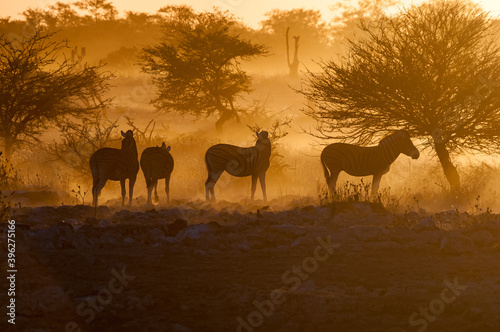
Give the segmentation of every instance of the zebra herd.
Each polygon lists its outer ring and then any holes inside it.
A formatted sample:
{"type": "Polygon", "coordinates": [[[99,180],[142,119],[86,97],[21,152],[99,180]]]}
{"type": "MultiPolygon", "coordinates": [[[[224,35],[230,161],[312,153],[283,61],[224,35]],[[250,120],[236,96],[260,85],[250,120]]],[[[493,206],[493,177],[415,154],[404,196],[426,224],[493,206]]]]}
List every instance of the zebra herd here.
{"type": "MultiPolygon", "coordinates": [[[[170,177],[174,167],[174,160],[169,152],[171,147],[163,143],[161,147],[150,147],[143,150],[139,163],[136,143],[132,131],[128,129],[127,133],[121,132],[123,138],[120,149],[110,148],[102,148],[93,153],[89,163],[93,178],[93,185],[92,192],[95,209],[98,205],[98,197],[107,180],[120,181],[122,196],[122,205],[125,205],[125,180],[129,179],[129,204],[132,205],[133,189],[140,166],[145,177],[148,193],[147,203],[152,203],[151,197],[152,191],[155,190],[155,200],[159,201],[156,189],[159,179],[165,179],[165,190],[168,202],[170,201],[169,188],[170,177]]],[[[416,159],[419,157],[419,152],[412,142],[409,133],[404,130],[399,130],[383,138],[377,146],[365,147],[342,143],[329,144],[321,153],[321,162],[331,197],[335,196],[335,188],[339,173],[343,171],[354,176],[362,176],[373,175],[372,196],[377,193],[381,177],[389,171],[390,166],[401,153],[416,159]]],[[[252,176],[251,198],[253,201],[258,179],[260,182],[264,201],[267,201],[265,178],[266,172],[270,166],[271,148],[271,142],[267,131],[257,132],[257,140],[255,146],[246,148],[227,144],[219,144],[211,146],[206,152],[205,161],[208,173],[208,177],[205,183],[206,200],[215,199],[214,188],[217,181],[224,171],[235,177],[252,176]]]]}

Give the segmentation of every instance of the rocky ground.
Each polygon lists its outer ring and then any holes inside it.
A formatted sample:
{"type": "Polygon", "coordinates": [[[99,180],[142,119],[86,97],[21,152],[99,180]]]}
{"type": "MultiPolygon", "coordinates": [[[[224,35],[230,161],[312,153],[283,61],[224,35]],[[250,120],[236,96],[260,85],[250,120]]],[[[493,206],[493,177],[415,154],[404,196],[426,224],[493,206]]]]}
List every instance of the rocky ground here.
{"type": "MultiPolygon", "coordinates": [[[[269,206],[220,202],[212,206],[201,202],[176,202],[169,206],[146,207],[132,211],[100,206],[97,220],[92,219],[93,211],[89,206],[57,206],[25,207],[16,210],[13,217],[16,221],[16,326],[9,325],[4,312],[0,330],[44,332],[53,331],[399,331],[500,331],[500,216],[489,214],[477,216],[451,211],[433,214],[427,212],[394,214],[375,204],[359,203],[316,206],[306,199],[296,199],[284,204],[271,202],[269,206]]],[[[7,270],[7,223],[2,223],[0,229],[3,234],[0,249],[3,271],[7,270]]],[[[0,301],[5,311],[8,295],[2,291],[0,301]]],[[[4,291],[9,287],[8,280],[2,277],[0,284],[4,291]]]]}

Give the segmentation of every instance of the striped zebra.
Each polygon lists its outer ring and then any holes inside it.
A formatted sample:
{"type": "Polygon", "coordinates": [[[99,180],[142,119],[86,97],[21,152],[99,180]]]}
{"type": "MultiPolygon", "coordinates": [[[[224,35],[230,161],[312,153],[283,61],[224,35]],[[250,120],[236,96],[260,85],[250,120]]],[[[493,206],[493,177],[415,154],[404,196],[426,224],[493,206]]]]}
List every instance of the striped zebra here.
{"type": "Polygon", "coordinates": [[[211,196],[215,201],[214,187],[222,173],[226,171],[231,175],[238,177],[252,176],[251,198],[253,201],[256,188],[257,179],[259,178],[263,194],[263,200],[267,202],[265,179],[265,174],[270,165],[271,143],[268,137],[268,131],[256,132],[258,139],[254,147],[244,148],[227,144],[218,144],[213,146],[208,149],[205,156],[205,160],[208,172],[208,177],[205,184],[206,194],[206,199],[209,200],[211,196]]]}
{"type": "Polygon", "coordinates": [[[158,179],[165,179],[165,190],[167,197],[167,202],[170,202],[169,189],[169,185],[170,177],[174,167],[174,162],[173,158],[169,152],[172,149],[169,145],[168,148],[164,142],[161,147],[151,147],[147,148],[142,152],[140,160],[140,165],[144,175],[148,192],[148,196],[147,203],[152,203],[151,196],[154,187],[155,201],[158,202],[159,198],[157,192],[158,179]]]}
{"type": "Polygon", "coordinates": [[[353,176],[364,176],[373,175],[372,188],[372,197],[377,194],[382,175],[386,174],[389,170],[391,165],[401,153],[402,153],[415,159],[419,159],[419,152],[413,144],[407,131],[403,130],[399,130],[387,136],[381,140],[377,146],[365,147],[342,143],[336,143],[328,145],[321,153],[321,161],[331,197],[334,197],[336,187],[336,183],[340,172],[343,171],[353,176]]]}
{"type": "Polygon", "coordinates": [[[93,202],[96,210],[98,205],[98,196],[108,180],[120,181],[122,197],[122,205],[124,205],[126,192],[125,185],[125,180],[129,178],[129,204],[132,205],[133,189],[139,169],[138,156],[137,149],[132,130],[128,130],[125,134],[122,130],[120,134],[124,137],[121,143],[121,149],[111,148],[103,148],[99,149],[92,154],[89,163],[93,178],[93,186],[92,190],[93,202]]]}

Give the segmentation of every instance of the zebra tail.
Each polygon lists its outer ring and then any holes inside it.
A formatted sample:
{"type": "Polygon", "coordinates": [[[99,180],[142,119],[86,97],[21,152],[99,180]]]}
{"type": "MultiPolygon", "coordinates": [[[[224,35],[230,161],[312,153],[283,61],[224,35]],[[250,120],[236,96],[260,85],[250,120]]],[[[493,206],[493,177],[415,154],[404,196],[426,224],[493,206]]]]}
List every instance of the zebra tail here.
{"type": "Polygon", "coordinates": [[[324,158],[321,158],[321,162],[323,169],[324,175],[327,182],[328,182],[328,181],[330,177],[330,173],[323,159],[324,158]]]}
{"type": "Polygon", "coordinates": [[[149,188],[153,180],[153,176],[152,163],[151,159],[149,159],[146,164],[146,168],[145,177],[147,188],[149,188]]]}
{"type": "Polygon", "coordinates": [[[208,154],[209,153],[205,154],[205,162],[208,174],[208,177],[206,183],[208,183],[211,178],[211,168],[209,164],[208,158],[208,154]]]}

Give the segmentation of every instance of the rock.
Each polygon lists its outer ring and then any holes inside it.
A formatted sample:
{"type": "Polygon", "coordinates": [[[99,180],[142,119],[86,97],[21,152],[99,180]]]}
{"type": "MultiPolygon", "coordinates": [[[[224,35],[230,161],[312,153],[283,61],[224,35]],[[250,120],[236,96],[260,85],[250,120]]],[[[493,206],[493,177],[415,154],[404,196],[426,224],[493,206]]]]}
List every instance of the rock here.
{"type": "Polygon", "coordinates": [[[204,235],[214,230],[215,229],[208,224],[198,224],[196,225],[192,225],[187,227],[183,229],[177,234],[176,238],[181,241],[185,240],[186,239],[194,240],[199,239],[204,235]]]}
{"type": "Polygon", "coordinates": [[[486,229],[490,231],[493,236],[498,237],[500,236],[500,220],[491,220],[485,223],[485,225],[486,229]]]}
{"type": "Polygon", "coordinates": [[[439,246],[443,237],[443,231],[437,230],[424,230],[426,231],[422,231],[415,234],[415,240],[425,244],[429,244],[435,246],[439,246]]]}
{"type": "Polygon", "coordinates": [[[475,248],[473,241],[469,238],[459,233],[454,232],[447,235],[442,238],[441,243],[441,249],[446,252],[452,254],[460,254],[470,252],[474,250],[475,248]]]}
{"type": "Polygon", "coordinates": [[[99,243],[104,246],[113,246],[117,245],[120,241],[120,233],[115,229],[107,229],[99,238],[99,243]]]}
{"type": "Polygon", "coordinates": [[[301,236],[307,233],[307,231],[304,227],[300,226],[292,225],[273,225],[269,226],[269,231],[280,233],[285,236],[290,237],[297,238],[295,237],[301,236]]]}
{"type": "Polygon", "coordinates": [[[135,242],[134,239],[133,239],[129,237],[125,238],[123,240],[124,245],[125,244],[133,244],[135,242]]]}
{"type": "Polygon", "coordinates": [[[110,219],[99,219],[98,224],[97,224],[99,228],[103,228],[108,227],[112,224],[111,223],[110,219]]]}
{"type": "Polygon", "coordinates": [[[316,206],[312,205],[306,205],[308,206],[304,206],[301,210],[301,211],[309,213],[314,214],[318,211],[317,210],[316,206]]]}
{"type": "Polygon", "coordinates": [[[416,225],[412,227],[412,231],[414,232],[431,231],[438,230],[439,228],[437,222],[434,217],[430,216],[427,217],[419,221],[416,225]]]}
{"type": "Polygon", "coordinates": [[[62,311],[68,308],[71,304],[69,298],[60,286],[47,286],[32,293],[28,296],[25,295],[19,296],[19,314],[27,316],[34,316],[62,311]]]}
{"type": "Polygon", "coordinates": [[[168,234],[166,235],[175,237],[181,230],[187,227],[187,221],[183,219],[178,218],[172,223],[167,225],[168,233],[168,234]]]}
{"type": "Polygon", "coordinates": [[[477,307],[470,307],[465,313],[465,317],[470,321],[478,321],[482,319],[484,314],[484,312],[481,308],[477,307]]]}
{"type": "Polygon", "coordinates": [[[73,238],[72,241],[72,247],[78,249],[88,249],[92,248],[92,246],[87,238],[81,233],[76,233],[73,238]]]}
{"type": "Polygon", "coordinates": [[[492,245],[496,242],[494,237],[493,236],[489,231],[485,230],[481,230],[471,234],[470,237],[474,244],[479,247],[488,247],[492,245]]]}
{"type": "Polygon", "coordinates": [[[413,241],[415,238],[414,233],[413,235],[409,227],[401,225],[402,226],[398,226],[393,229],[390,235],[391,240],[401,244],[407,243],[413,241]]]}
{"type": "Polygon", "coordinates": [[[191,332],[191,329],[188,328],[176,323],[177,324],[174,324],[171,331],[176,332],[191,332]]]}
{"type": "Polygon", "coordinates": [[[316,291],[316,287],[315,283],[312,279],[308,279],[308,280],[300,284],[300,285],[297,291],[308,292],[314,292],[316,291]]]}
{"type": "Polygon", "coordinates": [[[366,241],[383,241],[386,237],[384,232],[381,227],[375,226],[355,226],[350,229],[350,234],[354,237],[359,240],[366,241]]]}
{"type": "Polygon", "coordinates": [[[110,219],[112,223],[119,223],[130,222],[133,218],[134,217],[130,211],[124,209],[113,214],[113,215],[110,219]]]}
{"type": "Polygon", "coordinates": [[[40,229],[35,232],[33,237],[35,241],[33,244],[41,248],[45,248],[49,249],[54,248],[60,249],[61,248],[73,248],[73,239],[75,234],[71,225],[67,223],[62,222],[58,222],[45,229],[40,229]]]}
{"type": "Polygon", "coordinates": [[[87,238],[89,239],[92,238],[97,238],[101,236],[101,232],[103,231],[98,228],[91,225],[82,225],[82,226],[78,228],[76,232],[77,234],[81,234],[87,238]]]}
{"type": "Polygon", "coordinates": [[[278,330],[275,331],[280,332],[297,332],[302,331],[302,330],[298,324],[294,322],[290,321],[285,324],[286,325],[281,326],[278,330]]]}
{"type": "Polygon", "coordinates": [[[149,243],[153,244],[162,242],[165,238],[165,234],[161,229],[157,228],[153,228],[147,231],[147,239],[149,243]]]}
{"type": "Polygon", "coordinates": [[[300,237],[296,239],[295,239],[290,246],[291,247],[295,247],[299,245],[303,242],[304,238],[305,237],[300,237]]]}

